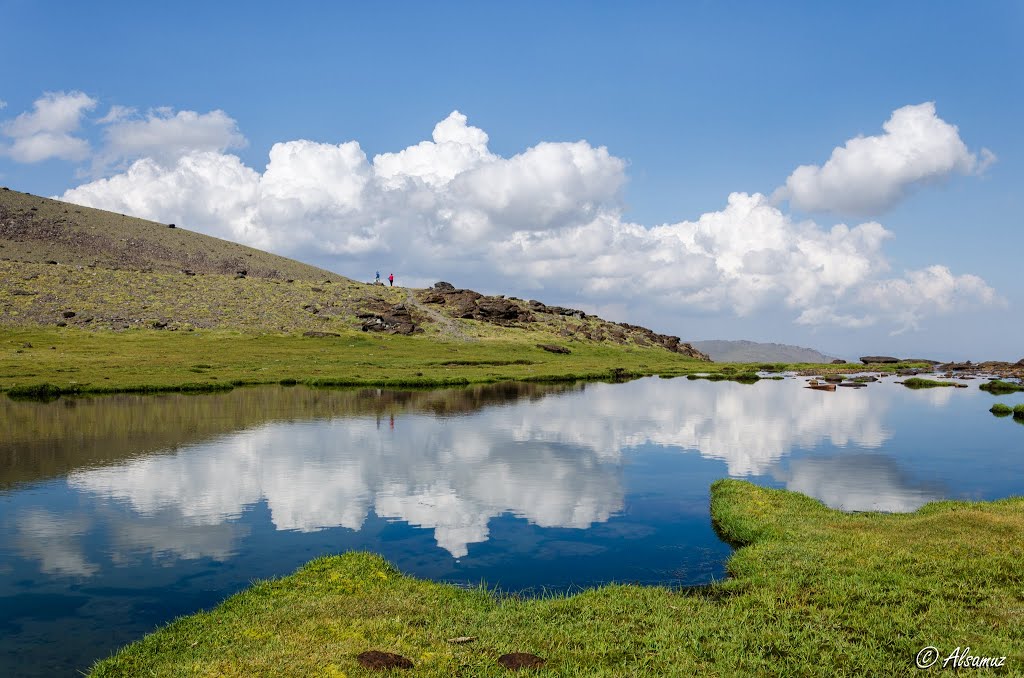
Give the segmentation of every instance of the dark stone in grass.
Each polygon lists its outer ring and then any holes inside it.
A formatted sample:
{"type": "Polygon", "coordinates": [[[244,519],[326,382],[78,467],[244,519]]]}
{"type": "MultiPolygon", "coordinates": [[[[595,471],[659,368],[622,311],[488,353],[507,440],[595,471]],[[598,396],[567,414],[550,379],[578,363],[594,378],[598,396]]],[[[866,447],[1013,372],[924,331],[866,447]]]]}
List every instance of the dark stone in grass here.
{"type": "Polygon", "coordinates": [[[73,311],[63,311],[61,315],[65,318],[71,318],[75,317],[76,313],[73,311]]]}
{"type": "Polygon", "coordinates": [[[542,349],[548,352],[559,354],[569,354],[572,352],[568,348],[556,345],[550,344],[537,344],[537,347],[542,349]]]}
{"type": "Polygon", "coordinates": [[[865,364],[892,364],[901,362],[898,358],[887,356],[864,356],[859,359],[865,364]]]}
{"type": "Polygon", "coordinates": [[[357,660],[362,667],[374,670],[387,670],[396,668],[405,669],[409,669],[414,667],[413,662],[404,656],[392,653],[377,651],[369,651],[361,653],[357,656],[357,660]]]}
{"type": "Polygon", "coordinates": [[[538,656],[528,653],[515,652],[517,653],[508,653],[500,656],[497,661],[502,666],[511,670],[534,669],[543,667],[546,662],[546,660],[538,656]]]}
{"type": "Polygon", "coordinates": [[[168,323],[165,321],[154,321],[151,326],[155,329],[163,329],[167,327],[168,323]]]}
{"type": "Polygon", "coordinates": [[[65,327],[67,326],[67,322],[63,321],[60,321],[56,323],[57,328],[58,327],[65,327]]]}
{"type": "Polygon", "coordinates": [[[320,338],[329,337],[340,337],[340,334],[331,332],[319,331],[307,331],[303,333],[303,336],[308,337],[320,338]]]}
{"type": "Polygon", "coordinates": [[[313,287],[312,286],[311,291],[316,292],[323,292],[323,289],[318,287],[313,287]]]}
{"type": "Polygon", "coordinates": [[[54,260],[47,260],[46,263],[50,265],[57,265],[58,262],[54,260]]]}
{"type": "Polygon", "coordinates": [[[195,276],[196,274],[193,270],[189,269],[184,269],[182,272],[187,276],[195,276]]]}
{"type": "Polygon", "coordinates": [[[167,227],[172,229],[176,228],[176,225],[173,223],[171,223],[167,225],[167,227]]]}

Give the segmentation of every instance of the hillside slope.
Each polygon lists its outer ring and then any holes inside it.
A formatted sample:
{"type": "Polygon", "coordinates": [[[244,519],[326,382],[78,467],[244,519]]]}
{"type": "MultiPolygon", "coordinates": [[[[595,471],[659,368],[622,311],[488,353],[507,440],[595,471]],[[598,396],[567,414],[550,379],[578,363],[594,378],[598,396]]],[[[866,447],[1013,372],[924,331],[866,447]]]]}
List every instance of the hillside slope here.
{"type": "Polygon", "coordinates": [[[551,307],[537,301],[483,295],[445,283],[423,290],[365,284],[303,263],[180,228],[3,189],[0,193],[0,325],[23,327],[54,326],[101,330],[148,328],[164,330],[225,329],[249,333],[326,334],[361,330],[394,334],[421,334],[447,340],[470,341],[491,339],[604,343],[626,346],[657,347],[704,361],[707,357],[678,338],[627,324],[609,322],[574,309],[551,307]]]}

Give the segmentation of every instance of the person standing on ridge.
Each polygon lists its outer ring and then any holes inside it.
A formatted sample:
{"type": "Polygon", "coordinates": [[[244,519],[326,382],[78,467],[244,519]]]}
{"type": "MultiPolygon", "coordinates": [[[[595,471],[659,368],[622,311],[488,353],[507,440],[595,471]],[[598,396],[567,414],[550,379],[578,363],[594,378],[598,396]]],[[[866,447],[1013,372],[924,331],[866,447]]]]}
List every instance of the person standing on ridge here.
{"type": "Polygon", "coordinates": [[[393,286],[394,281],[394,277],[393,273],[390,273],[388,278],[389,280],[390,286],[393,286]]]}
{"type": "Polygon", "coordinates": [[[380,282],[381,275],[378,269],[376,272],[375,282],[377,283],[381,283],[380,282]]]}

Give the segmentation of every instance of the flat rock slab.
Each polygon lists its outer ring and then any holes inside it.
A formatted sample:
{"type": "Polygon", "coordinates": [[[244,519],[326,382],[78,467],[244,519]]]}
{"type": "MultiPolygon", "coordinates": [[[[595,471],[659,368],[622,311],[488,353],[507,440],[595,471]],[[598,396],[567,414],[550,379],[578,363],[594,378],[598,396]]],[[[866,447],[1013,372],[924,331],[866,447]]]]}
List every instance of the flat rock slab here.
{"type": "Polygon", "coordinates": [[[397,654],[379,651],[369,651],[361,653],[357,656],[357,660],[362,667],[374,670],[387,670],[396,668],[405,669],[410,669],[414,666],[412,661],[405,657],[397,654]]]}

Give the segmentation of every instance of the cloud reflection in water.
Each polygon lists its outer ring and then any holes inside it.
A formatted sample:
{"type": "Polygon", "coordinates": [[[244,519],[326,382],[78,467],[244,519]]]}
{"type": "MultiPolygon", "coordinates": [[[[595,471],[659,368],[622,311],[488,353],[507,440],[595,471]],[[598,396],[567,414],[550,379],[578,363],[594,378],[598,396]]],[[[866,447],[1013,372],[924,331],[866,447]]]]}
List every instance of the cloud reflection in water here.
{"type": "MultiPolygon", "coordinates": [[[[488,521],[507,512],[543,527],[585,528],[608,520],[625,506],[621,464],[625,450],[648,444],[684,448],[724,462],[733,476],[776,474],[779,460],[796,448],[811,449],[826,440],[839,447],[877,448],[889,438],[883,422],[891,394],[884,388],[865,393],[823,394],[801,388],[796,381],[745,385],[646,379],[624,384],[591,384],[581,391],[475,411],[471,416],[442,417],[414,414],[399,416],[393,429],[366,415],[305,422],[276,422],[186,447],[172,454],[150,456],[104,468],[76,471],[67,476],[71,487],[124,504],[141,517],[173,516],[177,532],[171,548],[155,522],[147,529],[122,527],[121,541],[137,550],[152,537],[154,551],[164,549],[189,558],[200,552],[217,558],[226,552],[207,536],[188,546],[189,529],[232,523],[253,505],[265,501],[277,529],[308,532],[338,526],[358,531],[371,511],[382,517],[433,530],[436,543],[457,558],[468,554],[468,545],[488,540],[488,521]]],[[[784,478],[792,487],[826,499],[833,494],[855,508],[871,502],[869,489],[853,500],[835,478],[814,480],[814,473],[829,474],[826,466],[792,465],[784,478]]],[[[897,500],[899,477],[878,467],[887,511],[916,502],[897,500]]]]}

